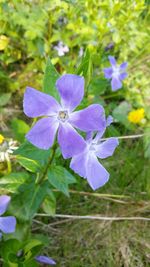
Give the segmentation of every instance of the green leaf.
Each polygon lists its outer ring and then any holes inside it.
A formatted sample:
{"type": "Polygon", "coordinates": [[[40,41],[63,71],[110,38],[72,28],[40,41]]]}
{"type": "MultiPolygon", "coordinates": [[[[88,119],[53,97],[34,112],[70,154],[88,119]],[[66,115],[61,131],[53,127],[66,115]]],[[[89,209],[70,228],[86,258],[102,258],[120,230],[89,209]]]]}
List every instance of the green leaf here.
{"type": "Polygon", "coordinates": [[[0,105],[1,107],[6,105],[9,101],[11,97],[11,93],[3,93],[2,95],[1,93],[0,100],[0,105]]]}
{"type": "Polygon", "coordinates": [[[86,82],[85,86],[87,86],[89,83],[91,79],[92,73],[93,70],[91,57],[90,50],[87,48],[80,64],[76,72],[77,75],[81,75],[84,76],[85,80],[85,84],[86,82]]]}
{"type": "Polygon", "coordinates": [[[88,91],[92,94],[96,95],[100,95],[104,94],[104,93],[106,90],[108,85],[108,81],[105,79],[99,77],[95,77],[97,78],[92,79],[89,85],[89,87],[88,91]]]}
{"type": "Polygon", "coordinates": [[[16,192],[19,187],[23,184],[29,180],[29,174],[25,172],[20,172],[16,173],[12,173],[8,175],[4,176],[1,178],[0,179],[0,190],[3,189],[7,189],[11,192],[16,192]]]}
{"type": "Polygon", "coordinates": [[[120,122],[126,126],[127,128],[131,129],[131,125],[130,122],[129,122],[127,117],[129,112],[131,108],[130,104],[125,101],[121,103],[120,102],[119,106],[118,106],[114,109],[112,114],[113,114],[114,119],[116,119],[116,121],[120,122]]]}
{"type": "Polygon", "coordinates": [[[28,142],[27,141],[23,143],[14,153],[15,155],[19,155],[23,157],[31,159],[36,161],[40,164],[45,164],[45,163],[49,157],[51,152],[50,150],[45,150],[39,149],[28,142]]]}
{"type": "Polygon", "coordinates": [[[18,155],[17,160],[21,166],[22,166],[27,170],[31,172],[35,173],[39,171],[40,171],[40,165],[34,160],[20,156],[19,157],[18,155]]]}
{"type": "Polygon", "coordinates": [[[18,141],[23,142],[25,138],[25,134],[29,131],[30,128],[23,120],[17,119],[16,118],[12,120],[11,124],[15,137],[18,141]]]}
{"type": "Polygon", "coordinates": [[[46,197],[43,202],[42,207],[45,213],[50,214],[48,215],[53,215],[55,214],[56,206],[56,199],[52,191],[50,190],[49,189],[49,193],[46,197]]]}
{"type": "Polygon", "coordinates": [[[19,193],[12,199],[12,203],[11,207],[14,209],[12,212],[14,215],[15,216],[22,221],[28,221],[32,219],[34,215],[38,210],[43,201],[47,194],[47,181],[40,185],[36,184],[33,182],[29,184],[26,184],[19,188],[19,193]],[[18,205],[19,202],[19,207],[18,205]]]}
{"type": "Polygon", "coordinates": [[[24,252],[25,254],[35,247],[43,244],[42,243],[40,240],[34,239],[32,240],[30,240],[25,243],[27,243],[24,247],[24,252]]]}
{"type": "Polygon", "coordinates": [[[17,254],[17,253],[19,250],[21,246],[21,243],[16,239],[10,239],[2,243],[0,250],[1,255],[4,260],[4,261],[8,262],[9,257],[10,253],[13,253],[14,255],[17,254]]]}
{"type": "Polygon", "coordinates": [[[51,184],[57,189],[64,193],[67,196],[69,196],[68,185],[76,182],[76,180],[74,176],[67,171],[64,167],[60,166],[53,166],[49,168],[48,175],[48,179],[51,184]]]}
{"type": "Polygon", "coordinates": [[[59,78],[59,74],[51,62],[50,58],[48,58],[45,71],[44,76],[43,90],[45,94],[46,93],[49,94],[53,96],[57,99],[59,99],[59,95],[55,85],[56,84],[56,80],[59,78]]]}

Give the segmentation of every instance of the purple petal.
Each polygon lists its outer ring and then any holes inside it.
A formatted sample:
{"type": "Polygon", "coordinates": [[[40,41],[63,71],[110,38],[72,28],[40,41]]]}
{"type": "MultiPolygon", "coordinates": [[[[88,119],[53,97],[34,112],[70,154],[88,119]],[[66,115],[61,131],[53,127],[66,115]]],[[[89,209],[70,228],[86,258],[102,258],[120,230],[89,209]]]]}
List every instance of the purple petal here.
{"type": "Polygon", "coordinates": [[[106,170],[99,162],[96,156],[94,155],[90,155],[92,156],[89,156],[87,168],[87,179],[89,184],[93,190],[95,190],[102,186],[107,182],[109,178],[109,174],[106,170]]]}
{"type": "Polygon", "coordinates": [[[70,168],[76,173],[82,177],[86,178],[87,177],[86,172],[87,163],[88,159],[87,155],[86,150],[84,152],[73,157],[70,164],[70,168]]]}
{"type": "Polygon", "coordinates": [[[62,154],[65,159],[74,156],[79,153],[82,152],[86,145],[86,144],[82,136],[78,134],[78,132],[68,123],[63,123],[59,126],[58,135],[58,142],[60,146],[62,153],[62,154]]]}
{"type": "Polygon", "coordinates": [[[23,103],[24,113],[29,117],[33,118],[46,115],[51,115],[55,113],[59,110],[60,110],[60,106],[58,102],[51,96],[34,89],[30,87],[27,87],[26,91],[25,91],[23,103]]]}
{"type": "Polygon", "coordinates": [[[42,263],[49,265],[54,265],[57,263],[51,258],[46,256],[38,255],[40,256],[36,256],[35,259],[37,262],[42,263]]]}
{"type": "Polygon", "coordinates": [[[6,211],[8,206],[11,199],[10,197],[6,195],[2,195],[1,197],[0,195],[0,214],[1,216],[4,212],[5,214],[5,210],[6,211]]]}
{"type": "Polygon", "coordinates": [[[120,73],[119,78],[121,81],[125,79],[128,75],[126,72],[122,72],[124,73],[120,73]]]}
{"type": "Polygon", "coordinates": [[[122,86],[122,84],[118,77],[113,77],[111,83],[112,91],[115,91],[121,88],[122,86]]]}
{"type": "Polygon", "coordinates": [[[112,66],[116,66],[116,61],[114,57],[112,56],[108,56],[108,58],[112,66]]]}
{"type": "Polygon", "coordinates": [[[47,150],[48,149],[53,145],[55,136],[57,130],[59,125],[58,121],[54,118],[52,117],[48,117],[50,118],[43,118],[38,121],[31,129],[27,134],[26,136],[27,140],[35,146],[41,149],[47,150]]]}
{"type": "Polygon", "coordinates": [[[102,131],[105,127],[105,113],[103,107],[97,104],[94,104],[80,111],[74,112],[71,115],[69,120],[72,125],[80,129],[81,130],[86,132],[91,131],[102,131]]]}
{"type": "Polygon", "coordinates": [[[70,111],[74,110],[80,103],[83,98],[84,92],[84,78],[80,76],[72,74],[66,74],[62,76],[57,80],[56,85],[57,88],[61,97],[61,102],[62,106],[70,111]]]}
{"type": "Polygon", "coordinates": [[[87,132],[86,135],[86,141],[89,142],[92,140],[94,134],[91,130],[90,132],[87,132]]]}
{"type": "Polygon", "coordinates": [[[110,68],[105,68],[103,69],[104,73],[106,79],[111,79],[112,77],[113,70],[112,67],[108,67],[110,68]]]}
{"type": "Polygon", "coordinates": [[[97,157],[101,158],[102,159],[106,158],[110,156],[113,156],[111,155],[115,152],[114,151],[118,145],[119,143],[117,138],[112,138],[114,137],[110,138],[107,140],[103,142],[98,145],[97,144],[97,149],[96,153],[97,157]]]}
{"type": "Polygon", "coordinates": [[[6,216],[8,217],[0,217],[0,230],[3,232],[8,234],[11,233],[15,232],[16,225],[16,221],[15,217],[11,216],[6,216]]]}
{"type": "Polygon", "coordinates": [[[123,71],[127,68],[128,64],[127,62],[123,62],[120,66],[120,70],[123,71]]]}
{"type": "Polygon", "coordinates": [[[113,117],[110,115],[109,115],[106,120],[107,127],[111,125],[113,122],[113,117]]]}

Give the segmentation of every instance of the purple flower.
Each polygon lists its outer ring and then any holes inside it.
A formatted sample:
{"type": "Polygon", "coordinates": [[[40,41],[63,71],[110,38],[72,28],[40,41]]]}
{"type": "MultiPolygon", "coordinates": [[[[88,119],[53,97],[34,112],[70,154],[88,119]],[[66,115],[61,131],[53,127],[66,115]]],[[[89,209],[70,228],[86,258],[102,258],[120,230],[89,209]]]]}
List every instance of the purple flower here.
{"type": "Polygon", "coordinates": [[[112,91],[116,91],[122,87],[122,82],[127,76],[126,67],[127,69],[127,62],[122,63],[120,66],[117,66],[117,64],[115,58],[112,56],[107,57],[109,58],[110,63],[112,66],[113,67],[105,68],[104,69],[104,74],[106,79],[111,79],[111,83],[112,91]]]}
{"type": "Polygon", "coordinates": [[[60,41],[57,46],[54,46],[54,49],[57,50],[58,54],[58,56],[64,56],[65,54],[65,53],[69,52],[69,50],[68,46],[64,45],[62,41],[60,41]]]}
{"type": "MultiPolygon", "coordinates": [[[[0,217],[0,231],[2,231],[2,232],[7,234],[15,232],[16,222],[16,221],[15,217],[11,216],[6,216],[8,217],[0,217]]],[[[9,196],[3,195],[1,196],[0,197],[0,215],[2,215],[6,211],[8,206],[11,199],[9,196]]]]}
{"type": "Polygon", "coordinates": [[[70,168],[75,172],[86,179],[93,190],[95,190],[102,186],[107,182],[109,178],[109,174],[106,169],[102,166],[98,159],[98,158],[103,159],[108,157],[112,155],[115,149],[118,145],[118,139],[113,137],[109,138],[105,141],[100,140],[105,130],[102,131],[97,133],[96,137],[92,138],[93,133],[89,133],[87,137],[85,149],[79,154],[73,157],[70,164],[70,168]]]}
{"type": "Polygon", "coordinates": [[[71,74],[66,74],[61,77],[57,80],[56,84],[61,100],[61,105],[51,96],[41,92],[29,87],[26,90],[24,97],[24,113],[28,116],[32,118],[45,116],[39,120],[31,129],[26,136],[27,140],[37,147],[41,149],[47,150],[53,145],[56,133],[58,130],[58,141],[64,158],[68,158],[73,156],[78,153],[84,149],[85,145],[84,139],[77,132],[74,128],[75,127],[85,132],[92,131],[101,131],[105,126],[105,116],[104,112],[103,107],[98,104],[94,104],[80,111],[73,112],[75,108],[79,105],[83,97],[84,93],[84,79],[83,77],[71,74]]]}
{"type": "Polygon", "coordinates": [[[56,263],[53,259],[46,256],[38,255],[40,256],[36,256],[35,259],[37,262],[49,265],[56,265],[56,263]]]}

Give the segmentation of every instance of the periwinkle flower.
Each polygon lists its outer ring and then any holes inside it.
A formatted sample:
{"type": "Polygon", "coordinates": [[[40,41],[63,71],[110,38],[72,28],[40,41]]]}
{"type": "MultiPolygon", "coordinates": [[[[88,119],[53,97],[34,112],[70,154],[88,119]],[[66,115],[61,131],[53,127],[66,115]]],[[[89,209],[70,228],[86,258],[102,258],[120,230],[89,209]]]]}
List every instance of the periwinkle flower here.
{"type": "Polygon", "coordinates": [[[64,54],[69,52],[69,50],[68,46],[64,45],[62,41],[60,41],[57,46],[54,46],[54,49],[57,50],[58,54],[58,56],[61,56],[59,57],[66,55],[64,54]]]}
{"type": "Polygon", "coordinates": [[[110,56],[108,57],[111,65],[112,66],[108,68],[104,68],[104,74],[106,79],[111,79],[111,83],[112,91],[116,91],[122,87],[122,82],[127,76],[126,67],[127,69],[127,62],[123,62],[120,66],[118,66],[114,57],[112,56],[110,56]]]}
{"type": "MultiPolygon", "coordinates": [[[[101,138],[105,130],[102,131],[97,133],[96,137],[92,138],[93,133],[89,133],[87,136],[86,145],[83,151],[79,154],[73,157],[70,164],[70,168],[76,173],[87,180],[92,189],[95,190],[102,186],[107,182],[109,178],[109,174],[106,169],[102,166],[98,159],[98,158],[103,159],[104,159],[112,155],[115,149],[118,145],[118,139],[114,137],[110,138],[109,137],[106,141],[102,141],[101,138]]],[[[110,123],[111,123],[110,118],[106,121],[106,125],[110,125],[110,123]]]]}
{"type": "MultiPolygon", "coordinates": [[[[16,222],[16,220],[14,216],[8,216],[4,217],[0,217],[0,231],[7,234],[15,232],[16,222]]],[[[6,195],[2,195],[1,197],[0,195],[0,215],[3,215],[6,211],[8,207],[9,203],[11,199],[10,197],[6,195]]]]}
{"type": "Polygon", "coordinates": [[[77,154],[85,148],[85,142],[82,136],[78,134],[74,127],[79,129],[85,132],[94,131],[100,131],[104,128],[105,124],[105,116],[104,111],[102,106],[98,104],[94,104],[82,110],[73,112],[75,108],[79,105],[83,97],[84,93],[84,78],[80,76],[72,74],[65,74],[58,79],[56,83],[57,88],[61,99],[61,105],[51,96],[41,92],[29,87],[26,90],[24,97],[24,113],[29,117],[33,118],[45,116],[39,120],[31,129],[26,136],[27,140],[37,147],[41,149],[47,150],[53,145],[56,134],[58,130],[58,141],[64,158],[68,158],[73,156],[77,154]]]}
{"type": "Polygon", "coordinates": [[[56,262],[51,258],[46,256],[38,255],[40,256],[36,256],[35,259],[36,261],[42,264],[52,265],[56,265],[56,262]]]}

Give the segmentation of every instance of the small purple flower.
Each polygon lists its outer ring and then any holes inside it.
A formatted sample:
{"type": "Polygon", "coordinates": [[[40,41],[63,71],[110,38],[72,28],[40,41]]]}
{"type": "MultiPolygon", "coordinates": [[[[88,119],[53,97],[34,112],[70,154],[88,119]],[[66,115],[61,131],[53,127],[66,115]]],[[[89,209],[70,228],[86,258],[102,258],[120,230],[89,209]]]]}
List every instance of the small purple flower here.
{"type": "Polygon", "coordinates": [[[112,66],[113,67],[105,68],[104,69],[104,74],[106,79],[111,79],[111,83],[112,91],[116,91],[122,87],[122,82],[127,76],[126,67],[127,69],[127,62],[122,63],[120,66],[117,66],[117,64],[115,58],[112,56],[107,57],[109,58],[110,63],[112,66]]]}
{"type": "MultiPolygon", "coordinates": [[[[109,138],[105,141],[100,140],[105,130],[102,131],[97,133],[96,137],[92,139],[92,133],[89,133],[87,137],[85,149],[79,154],[73,157],[70,164],[70,168],[79,175],[87,180],[92,189],[95,190],[102,186],[107,182],[109,178],[109,174],[106,169],[102,166],[98,159],[98,158],[103,159],[108,157],[112,155],[115,149],[118,145],[118,139],[113,137],[109,138]]],[[[107,121],[106,124],[107,126],[107,121]]]]}
{"type": "Polygon", "coordinates": [[[74,127],[79,129],[84,132],[95,131],[101,131],[105,126],[105,117],[104,110],[102,106],[98,104],[94,104],[82,110],[73,112],[74,110],[80,103],[83,98],[84,92],[84,79],[83,77],[71,74],[65,74],[58,79],[56,83],[57,88],[61,99],[61,105],[51,96],[41,92],[29,87],[26,90],[24,97],[24,113],[28,116],[32,118],[45,116],[39,120],[31,129],[26,136],[27,140],[37,147],[41,149],[47,150],[53,145],[56,134],[58,130],[58,141],[64,158],[68,158],[73,156],[79,153],[83,150],[85,146],[85,142],[81,135],[74,129],[74,127]]]}
{"type": "Polygon", "coordinates": [[[57,46],[54,46],[54,49],[57,50],[58,54],[58,56],[61,56],[59,57],[66,55],[64,54],[69,52],[69,50],[68,46],[64,45],[62,41],[60,41],[57,46]]]}
{"type": "Polygon", "coordinates": [[[56,265],[56,263],[53,259],[46,256],[38,255],[40,256],[36,256],[35,259],[36,261],[43,264],[52,265],[56,265]]]}
{"type": "MultiPolygon", "coordinates": [[[[2,232],[7,234],[15,232],[16,222],[16,220],[14,216],[9,216],[5,217],[0,217],[0,231],[2,231],[2,232]]],[[[1,196],[0,197],[0,215],[2,215],[6,211],[8,206],[11,199],[9,196],[3,195],[1,196]]]]}

